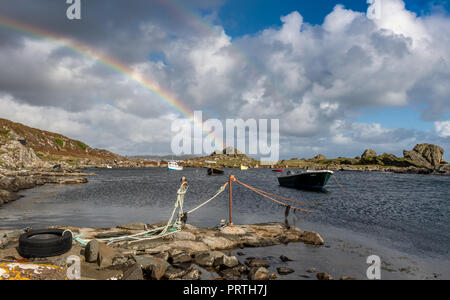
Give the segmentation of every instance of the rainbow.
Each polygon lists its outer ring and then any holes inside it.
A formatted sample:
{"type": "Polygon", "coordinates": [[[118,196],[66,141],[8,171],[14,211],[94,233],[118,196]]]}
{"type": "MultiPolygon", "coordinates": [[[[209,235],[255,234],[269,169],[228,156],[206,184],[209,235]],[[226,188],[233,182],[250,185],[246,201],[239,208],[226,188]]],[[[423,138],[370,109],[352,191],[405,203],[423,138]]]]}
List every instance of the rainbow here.
{"type": "Polygon", "coordinates": [[[68,49],[95,60],[101,63],[111,69],[120,73],[136,82],[155,95],[161,100],[166,103],[189,120],[196,126],[201,129],[204,135],[212,140],[220,150],[225,146],[219,142],[217,138],[203,128],[203,122],[194,118],[193,112],[178,99],[169,92],[164,90],[155,82],[138,74],[129,66],[119,60],[98,51],[92,47],[82,43],[73,39],[69,39],[65,37],[47,30],[40,28],[0,15],[0,26],[29,35],[39,38],[48,40],[68,49]]]}

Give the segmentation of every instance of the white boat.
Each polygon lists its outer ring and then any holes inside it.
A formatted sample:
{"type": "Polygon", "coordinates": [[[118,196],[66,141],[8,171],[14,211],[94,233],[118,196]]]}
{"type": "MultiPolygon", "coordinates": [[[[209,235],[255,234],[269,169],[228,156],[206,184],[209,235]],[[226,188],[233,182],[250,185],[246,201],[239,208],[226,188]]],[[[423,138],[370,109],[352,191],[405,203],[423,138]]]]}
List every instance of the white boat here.
{"type": "Polygon", "coordinates": [[[183,170],[183,166],[177,165],[179,164],[175,161],[172,161],[168,162],[168,170],[176,171],[180,171],[183,170]]]}
{"type": "Polygon", "coordinates": [[[108,169],[112,169],[113,168],[109,165],[106,165],[107,170],[108,169]]]}

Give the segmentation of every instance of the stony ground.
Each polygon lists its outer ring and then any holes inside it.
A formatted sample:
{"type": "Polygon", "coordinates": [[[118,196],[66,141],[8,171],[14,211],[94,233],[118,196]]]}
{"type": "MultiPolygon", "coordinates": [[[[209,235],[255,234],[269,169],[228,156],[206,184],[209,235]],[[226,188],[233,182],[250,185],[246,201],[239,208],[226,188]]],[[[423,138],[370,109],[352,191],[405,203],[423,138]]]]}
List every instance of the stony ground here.
{"type": "MultiPolygon", "coordinates": [[[[294,227],[287,228],[285,224],[277,223],[272,223],[249,225],[239,225],[205,229],[199,228],[186,224],[181,231],[165,237],[153,240],[139,241],[122,241],[108,245],[98,239],[108,238],[132,234],[158,227],[162,224],[149,225],[141,223],[133,223],[105,229],[89,228],[57,227],[70,230],[75,234],[89,242],[85,247],[75,241],[71,250],[63,255],[55,257],[24,260],[17,252],[18,238],[22,232],[11,233],[0,239],[0,279],[3,270],[4,279],[8,279],[9,274],[14,271],[15,277],[19,273],[23,273],[31,279],[61,279],[62,270],[67,269],[70,263],[66,259],[72,255],[80,256],[81,268],[81,279],[104,280],[108,279],[137,280],[149,279],[154,280],[197,280],[202,279],[202,273],[208,272],[218,279],[235,280],[239,279],[262,280],[273,279],[295,271],[284,267],[277,269],[277,274],[268,272],[269,263],[265,259],[254,257],[247,257],[245,261],[241,261],[235,256],[226,255],[231,249],[251,247],[262,247],[286,243],[302,242],[320,247],[324,242],[320,235],[314,232],[304,232],[298,228],[294,227]],[[25,272],[30,266],[46,272],[25,272]]],[[[327,273],[317,273],[317,279],[330,279],[327,273]]],[[[279,259],[286,260],[290,259],[281,255],[279,259]]]]}

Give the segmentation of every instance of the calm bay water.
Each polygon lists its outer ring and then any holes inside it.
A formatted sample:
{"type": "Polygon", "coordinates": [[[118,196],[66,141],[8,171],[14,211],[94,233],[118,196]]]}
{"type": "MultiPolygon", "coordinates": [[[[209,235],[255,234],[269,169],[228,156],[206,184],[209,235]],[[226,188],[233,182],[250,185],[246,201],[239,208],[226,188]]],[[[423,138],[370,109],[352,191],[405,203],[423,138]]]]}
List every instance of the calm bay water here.
{"type": "MultiPolygon", "coordinates": [[[[268,169],[226,170],[227,174],[233,173],[241,181],[269,192],[291,199],[323,203],[319,206],[298,206],[315,210],[312,214],[300,213],[290,214],[288,221],[304,229],[319,231],[324,237],[340,233],[340,238],[354,234],[392,249],[423,257],[448,258],[450,245],[450,177],[382,173],[336,172],[336,177],[344,190],[331,178],[325,193],[290,189],[278,186],[277,174],[268,169]]],[[[227,176],[207,176],[204,169],[186,169],[180,172],[170,172],[162,168],[144,169],[99,169],[91,170],[99,175],[89,178],[89,184],[71,186],[47,185],[23,192],[24,198],[0,208],[0,229],[18,228],[28,226],[36,228],[52,225],[62,225],[107,227],[125,223],[138,222],[154,223],[167,220],[173,207],[181,176],[185,176],[189,182],[189,189],[185,199],[185,210],[192,208],[209,198],[227,180],[227,176]]],[[[233,218],[235,224],[274,221],[284,222],[284,208],[238,185],[233,183],[233,218]]],[[[213,226],[228,218],[228,193],[224,192],[212,202],[198,211],[188,216],[188,223],[199,226],[213,226]]]]}

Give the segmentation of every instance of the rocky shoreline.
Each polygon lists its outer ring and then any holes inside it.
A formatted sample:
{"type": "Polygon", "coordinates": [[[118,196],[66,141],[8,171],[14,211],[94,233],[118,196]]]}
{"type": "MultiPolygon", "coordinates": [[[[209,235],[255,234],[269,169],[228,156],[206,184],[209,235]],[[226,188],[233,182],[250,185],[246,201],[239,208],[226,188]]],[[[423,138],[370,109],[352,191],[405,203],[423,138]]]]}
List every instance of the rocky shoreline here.
{"type": "MultiPolygon", "coordinates": [[[[288,227],[281,223],[269,223],[249,225],[236,225],[203,229],[187,224],[183,225],[182,230],[171,235],[151,240],[118,242],[108,245],[98,239],[134,234],[161,226],[161,224],[150,225],[141,223],[132,223],[118,226],[114,228],[90,228],[56,227],[62,229],[68,229],[89,242],[85,247],[74,239],[72,249],[68,252],[60,256],[45,258],[37,258],[26,260],[27,263],[50,265],[56,267],[45,274],[45,278],[39,277],[39,274],[31,274],[29,279],[65,279],[63,270],[67,269],[69,265],[67,258],[72,255],[80,256],[81,270],[81,279],[103,280],[107,279],[134,280],[202,280],[202,273],[209,274],[213,279],[232,280],[257,280],[282,279],[283,275],[289,274],[296,271],[287,267],[277,267],[277,274],[268,270],[269,262],[260,257],[247,257],[243,262],[236,256],[231,255],[230,250],[261,247],[300,242],[316,247],[324,246],[324,240],[317,232],[305,232],[296,227],[288,227]]],[[[2,237],[0,241],[0,266],[19,261],[25,261],[17,252],[18,238],[24,231],[17,231],[2,237]]],[[[330,275],[320,272],[310,271],[316,273],[316,278],[320,280],[333,279],[330,275]]],[[[284,262],[291,261],[288,257],[281,255],[280,260],[284,262]]],[[[15,265],[15,272],[21,266],[15,265]]]]}
{"type": "Polygon", "coordinates": [[[91,176],[95,174],[91,173],[85,173],[74,170],[68,170],[57,172],[53,170],[39,171],[34,171],[22,170],[18,171],[4,170],[0,174],[0,205],[14,201],[22,197],[22,196],[17,193],[22,190],[29,189],[46,184],[81,184],[89,182],[86,176],[91,176]]]}

